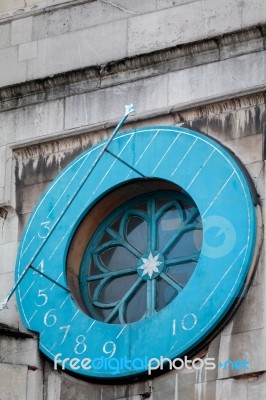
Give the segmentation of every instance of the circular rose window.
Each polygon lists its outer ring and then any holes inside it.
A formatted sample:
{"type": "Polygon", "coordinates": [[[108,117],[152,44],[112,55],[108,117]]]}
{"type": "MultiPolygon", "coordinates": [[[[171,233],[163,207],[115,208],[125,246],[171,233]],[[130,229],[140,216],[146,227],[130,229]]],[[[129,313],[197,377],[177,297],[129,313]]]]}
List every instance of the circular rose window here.
{"type": "Polygon", "coordinates": [[[200,253],[202,234],[202,225],[198,209],[192,199],[182,191],[157,191],[134,197],[114,210],[103,221],[93,235],[86,249],[81,264],[79,279],[82,299],[88,314],[95,319],[108,323],[115,323],[122,324],[134,322],[153,315],[171,302],[175,297],[179,295],[190,278],[196,266],[200,253]]]}

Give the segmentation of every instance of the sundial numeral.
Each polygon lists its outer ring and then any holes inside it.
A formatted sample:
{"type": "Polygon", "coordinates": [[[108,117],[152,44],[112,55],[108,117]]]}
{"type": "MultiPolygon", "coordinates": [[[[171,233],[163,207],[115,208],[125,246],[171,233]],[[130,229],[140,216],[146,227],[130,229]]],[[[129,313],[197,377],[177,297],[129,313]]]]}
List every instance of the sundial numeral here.
{"type": "Polygon", "coordinates": [[[189,313],[184,316],[181,322],[182,329],[188,331],[193,329],[196,325],[198,320],[196,315],[192,313],[189,313]]]}
{"type": "Polygon", "coordinates": [[[57,318],[55,314],[52,314],[50,313],[56,309],[51,309],[45,314],[44,319],[44,323],[47,327],[51,327],[56,324],[57,320],[57,318]]]}
{"type": "Polygon", "coordinates": [[[86,339],[84,335],[79,335],[76,339],[76,346],[74,348],[74,352],[77,354],[82,354],[86,351],[87,347],[87,345],[85,343],[85,339],[86,339]]]}
{"type": "MultiPolygon", "coordinates": [[[[39,271],[42,273],[44,273],[44,259],[42,259],[37,268],[38,270],[38,271],[34,271],[33,274],[38,274],[38,272],[39,271]]],[[[40,277],[43,277],[41,274],[40,277]]]]}
{"type": "Polygon", "coordinates": [[[35,301],[36,306],[41,307],[45,305],[48,301],[48,297],[44,292],[48,289],[46,288],[44,289],[39,289],[38,294],[38,298],[40,302],[39,304],[35,301]]]}
{"type": "Polygon", "coordinates": [[[45,221],[41,223],[41,227],[38,233],[39,238],[43,239],[47,238],[48,234],[49,235],[51,228],[49,225],[51,221],[45,221]]]}
{"type": "Polygon", "coordinates": [[[103,352],[108,355],[109,355],[108,359],[112,357],[113,357],[114,353],[115,355],[116,349],[116,344],[114,342],[110,341],[109,341],[105,343],[103,347],[103,352]]]}
{"type": "Polygon", "coordinates": [[[61,340],[60,345],[63,344],[66,339],[68,333],[70,329],[70,325],[66,325],[68,326],[62,326],[58,329],[62,330],[66,330],[65,331],[62,341],[61,340]]]}

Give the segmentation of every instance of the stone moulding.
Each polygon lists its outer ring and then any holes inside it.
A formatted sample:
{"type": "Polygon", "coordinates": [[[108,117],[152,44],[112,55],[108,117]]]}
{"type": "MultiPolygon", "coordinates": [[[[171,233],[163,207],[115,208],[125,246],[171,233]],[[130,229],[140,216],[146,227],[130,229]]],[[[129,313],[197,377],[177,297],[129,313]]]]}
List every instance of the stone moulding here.
{"type": "Polygon", "coordinates": [[[127,82],[131,82],[153,76],[162,75],[171,72],[206,64],[241,55],[263,50],[265,46],[265,40],[266,28],[260,26],[247,30],[239,31],[214,38],[183,45],[179,45],[174,47],[163,50],[124,59],[118,61],[96,66],[75,70],[41,79],[4,87],[0,89],[0,112],[47,101],[49,101],[72,95],[91,92],[98,89],[110,87],[127,82]]]}

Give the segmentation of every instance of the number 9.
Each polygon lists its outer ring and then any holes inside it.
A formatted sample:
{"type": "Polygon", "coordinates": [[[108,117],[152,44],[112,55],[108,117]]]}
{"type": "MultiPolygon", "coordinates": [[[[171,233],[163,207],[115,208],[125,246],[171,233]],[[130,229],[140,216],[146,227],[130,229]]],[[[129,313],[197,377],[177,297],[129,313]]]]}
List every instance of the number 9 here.
{"type": "Polygon", "coordinates": [[[103,347],[103,352],[108,355],[110,356],[106,359],[112,358],[116,351],[116,344],[114,342],[110,341],[108,342],[106,342],[103,347]],[[107,349],[109,348],[110,350],[107,349]]]}

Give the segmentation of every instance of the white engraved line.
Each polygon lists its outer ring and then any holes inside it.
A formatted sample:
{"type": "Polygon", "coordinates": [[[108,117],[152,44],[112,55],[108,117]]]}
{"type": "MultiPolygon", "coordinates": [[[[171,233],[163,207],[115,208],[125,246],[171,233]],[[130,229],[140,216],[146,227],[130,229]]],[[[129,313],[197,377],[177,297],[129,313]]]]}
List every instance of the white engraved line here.
{"type": "MultiPolygon", "coordinates": [[[[50,260],[57,250],[68,234],[69,232],[75,224],[75,221],[74,221],[69,228],[61,240],[57,245],[54,250],[50,256],[48,260],[50,260]]],[[[105,178],[106,176],[117,160],[117,158],[112,164],[109,169],[100,182],[94,191],[91,197],[90,197],[83,210],[86,208],[90,201],[93,195],[100,185],[105,178]]],[[[132,133],[129,139],[123,147],[120,152],[119,155],[119,157],[127,145],[133,137],[134,133],[132,133]]]]}
{"type": "MultiPolygon", "coordinates": [[[[21,252],[22,252],[29,230],[30,229],[33,222],[37,213],[38,213],[39,209],[42,205],[54,187],[63,177],[76,163],[80,162],[83,158],[87,156],[87,154],[84,154],[79,158],[72,164],[67,167],[58,178],[55,179],[44,196],[41,200],[31,217],[30,221],[26,229],[21,248],[21,252]]],[[[91,154],[97,150],[104,146],[104,143],[100,143],[99,145],[94,147],[95,148],[90,149],[89,154],[91,154]]],[[[126,137],[130,135],[132,135],[132,133],[125,133],[123,134],[122,134],[118,137],[114,138],[114,141],[126,137]]],[[[23,315],[27,323],[28,325],[29,323],[28,319],[27,317],[22,303],[21,302],[21,307],[23,315]]],[[[18,275],[19,277],[19,272],[21,268],[21,255],[19,259],[18,271],[18,275]]],[[[20,301],[21,301],[21,297],[20,286],[18,288],[18,292],[20,301]]],[[[142,131],[140,132],[145,132],[146,130],[142,131]]],[[[73,222],[72,227],[74,224],[73,222]]],[[[49,352],[48,348],[47,351],[49,352]]]]}
{"type": "Polygon", "coordinates": [[[172,329],[173,327],[172,335],[175,336],[176,334],[176,321],[174,318],[173,322],[173,326],[172,329]]]}
{"type": "Polygon", "coordinates": [[[63,237],[57,245],[52,253],[49,258],[48,261],[51,259],[61,244],[64,240],[66,236],[67,236],[69,232],[75,224],[75,221],[74,221],[69,228],[63,237]]]}
{"type": "MultiPolygon", "coordinates": [[[[95,193],[106,177],[117,161],[117,159],[115,159],[103,177],[97,186],[94,190],[91,197],[92,197],[95,193]]],[[[130,141],[132,140],[134,133],[133,133],[129,139],[125,144],[119,153],[117,157],[119,157],[122,153],[130,141]]]]}
{"type": "MultiPolygon", "coordinates": [[[[136,166],[142,158],[157,136],[160,131],[161,130],[157,130],[157,131],[151,140],[143,151],[142,153],[136,162],[133,166],[133,167],[137,167],[136,166]]],[[[127,179],[132,172],[132,170],[131,170],[125,179],[127,179]]]]}
{"type": "Polygon", "coordinates": [[[79,311],[78,309],[70,321],[71,322],[72,322],[79,312],[79,311]]]}
{"type": "MultiPolygon", "coordinates": [[[[45,195],[42,199],[38,205],[31,218],[29,224],[26,228],[26,232],[24,237],[22,245],[22,250],[29,230],[31,226],[35,216],[39,209],[42,205],[46,198],[50,193],[53,189],[54,187],[63,177],[69,170],[69,169],[73,168],[75,164],[79,162],[85,157],[87,157],[87,154],[85,154],[75,162],[74,161],[73,165],[69,165],[63,173],[62,171],[62,175],[58,176],[58,178],[54,180],[45,195]]],[[[98,146],[98,147],[90,151],[89,154],[98,149],[98,148],[104,146],[102,145],[103,146],[98,146]]]]}
{"type": "MultiPolygon", "coordinates": [[[[57,283],[63,274],[63,272],[61,272],[61,273],[56,280],[57,283]]],[[[51,286],[50,291],[53,290],[54,287],[56,283],[53,283],[52,288],[51,286]]]]}
{"type": "Polygon", "coordinates": [[[30,290],[31,288],[35,283],[35,281],[33,281],[25,293],[21,299],[22,302],[23,300],[30,290]]]}
{"type": "MultiPolygon", "coordinates": [[[[44,196],[38,204],[37,208],[34,211],[29,222],[29,225],[27,225],[21,248],[21,252],[22,252],[27,236],[29,230],[34,220],[35,216],[46,199],[47,197],[53,189],[56,184],[63,178],[66,173],[70,170],[85,157],[86,158],[94,152],[101,149],[101,147],[103,147],[105,143],[100,143],[88,151],[88,153],[84,154],[75,161],[68,166],[52,183],[49,187],[47,191],[44,196]]],[[[118,136],[113,139],[115,141],[130,135],[132,135],[132,132],[128,133],[125,133],[118,136]]],[[[145,132],[148,130],[142,130],[144,131],[139,131],[141,132],[145,132]]],[[[20,261],[22,260],[19,260],[19,267],[20,265],[20,261]]]]}
{"type": "MultiPolygon", "coordinates": [[[[72,177],[71,179],[60,196],[59,197],[56,202],[47,216],[47,218],[49,217],[61,199],[71,184],[72,182],[75,178],[83,166],[84,164],[87,160],[90,154],[90,152],[84,159],[78,169],[72,177]]],[[[87,173],[86,171],[85,177],[82,178],[80,182],[82,182],[87,177],[87,173]]]]}
{"type": "Polygon", "coordinates": [[[120,332],[116,337],[117,340],[119,337],[125,329],[126,329],[127,325],[125,325],[120,332]]]}
{"type": "Polygon", "coordinates": [[[35,238],[37,236],[33,236],[33,237],[28,244],[24,251],[22,252],[20,257],[22,258],[23,256],[26,252],[29,247],[35,238]]]}
{"type": "Polygon", "coordinates": [[[198,176],[205,166],[215,151],[215,149],[213,149],[213,150],[206,160],[205,161],[201,168],[199,170],[190,183],[187,187],[186,189],[187,191],[198,176]]]}
{"type": "Polygon", "coordinates": [[[59,308],[61,309],[67,300],[70,296],[70,294],[68,294],[63,302],[59,308]]]}
{"type": "Polygon", "coordinates": [[[56,346],[57,342],[56,341],[50,349],[50,353],[52,351],[55,346],[56,346]]]}
{"type": "Polygon", "coordinates": [[[176,137],[172,143],[168,148],[164,155],[163,156],[160,160],[159,162],[153,170],[152,173],[153,174],[162,162],[172,147],[178,138],[181,134],[180,132],[176,137]]]}
{"type": "Polygon", "coordinates": [[[203,218],[214,203],[224,189],[235,173],[235,171],[234,171],[227,180],[217,194],[210,204],[202,215],[201,218],[203,218]]]}
{"type": "Polygon", "coordinates": [[[95,323],[97,321],[93,321],[92,323],[86,332],[88,333],[91,329],[95,323]]]}
{"type": "Polygon", "coordinates": [[[220,280],[216,285],[212,291],[201,306],[200,309],[202,309],[207,302],[216,290],[221,283],[225,277],[229,272],[239,258],[245,250],[247,247],[247,243],[235,259],[224,274],[220,280]]]}
{"type": "Polygon", "coordinates": [[[188,154],[194,146],[198,140],[198,139],[197,137],[185,154],[182,158],[178,165],[177,165],[175,169],[172,173],[171,176],[173,176],[184,160],[188,154]]]}
{"type": "Polygon", "coordinates": [[[28,321],[29,324],[35,315],[36,315],[37,311],[36,309],[35,311],[31,317],[28,321]]]}
{"type": "MultiPolygon", "coordinates": [[[[247,252],[247,250],[244,258],[240,269],[237,277],[228,295],[223,303],[216,313],[208,323],[191,339],[188,342],[187,341],[185,346],[192,341],[197,337],[200,336],[206,327],[209,326],[216,317],[219,314],[227,300],[230,296],[239,279],[240,274],[241,274],[246,257],[247,252]]],[[[176,341],[175,343],[171,348],[169,351],[169,352],[174,348],[177,343],[176,341]]],[[[180,351],[185,347],[183,346],[181,347],[180,347],[176,350],[180,351]]],[[[248,245],[249,244],[245,245],[248,246],[248,245]]]]}

